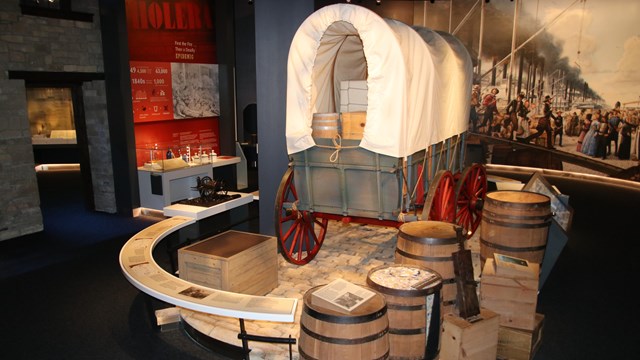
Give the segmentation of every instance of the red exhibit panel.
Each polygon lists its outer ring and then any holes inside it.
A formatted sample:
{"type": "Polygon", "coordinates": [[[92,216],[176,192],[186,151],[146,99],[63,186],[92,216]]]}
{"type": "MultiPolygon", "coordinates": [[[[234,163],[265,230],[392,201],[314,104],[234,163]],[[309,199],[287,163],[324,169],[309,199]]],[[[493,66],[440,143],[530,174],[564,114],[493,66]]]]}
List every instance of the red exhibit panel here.
{"type": "MultiPolygon", "coordinates": [[[[136,145],[137,149],[151,149],[155,147],[162,149],[172,148],[176,157],[179,151],[189,146],[195,150],[201,147],[208,150],[213,149],[216,153],[220,154],[219,141],[219,129],[218,118],[198,118],[196,119],[186,119],[171,121],[141,123],[135,124],[135,131],[136,145]]],[[[137,166],[142,166],[147,159],[139,156],[137,160],[137,166]]]]}
{"type": "Polygon", "coordinates": [[[217,63],[216,53],[215,30],[213,20],[213,13],[208,0],[127,0],[126,5],[128,37],[130,60],[211,64],[217,63]]]}
{"type": "Polygon", "coordinates": [[[170,120],[174,118],[172,95],[171,64],[167,63],[135,61],[130,61],[130,73],[134,122],[141,122],[163,120],[170,120]]]}
{"type": "MultiPolygon", "coordinates": [[[[202,146],[219,153],[219,126],[220,105],[218,89],[219,82],[216,49],[216,33],[214,23],[214,2],[207,0],[125,0],[133,114],[136,148],[141,149],[166,149],[170,147],[178,151],[187,146],[198,149],[202,146]]],[[[138,165],[145,162],[144,157],[138,156],[138,165]]]]}

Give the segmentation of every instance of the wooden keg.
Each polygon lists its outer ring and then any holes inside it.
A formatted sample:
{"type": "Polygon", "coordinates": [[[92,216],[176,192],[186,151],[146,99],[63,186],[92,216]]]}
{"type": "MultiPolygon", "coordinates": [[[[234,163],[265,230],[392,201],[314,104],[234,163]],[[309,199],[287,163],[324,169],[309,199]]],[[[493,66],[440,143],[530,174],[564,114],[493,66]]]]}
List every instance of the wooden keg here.
{"type": "Polygon", "coordinates": [[[542,194],[525,191],[495,191],[487,194],[483,205],[480,238],[480,250],[481,262],[483,267],[487,258],[493,257],[494,252],[528,260],[540,264],[542,263],[546,247],[552,216],[549,197],[542,194]]]}
{"type": "Polygon", "coordinates": [[[455,307],[457,290],[452,256],[451,254],[459,250],[454,224],[437,221],[415,221],[403,224],[399,228],[395,256],[395,263],[423,266],[436,272],[441,275],[443,284],[442,293],[443,300],[442,305],[442,314],[455,313],[455,307]]]}
{"type": "Polygon", "coordinates": [[[314,113],[312,120],[312,137],[319,138],[333,138],[337,135],[341,134],[340,127],[340,117],[338,113],[314,113]]]}
{"type": "Polygon", "coordinates": [[[443,318],[441,311],[441,301],[442,277],[434,271],[421,266],[411,265],[393,264],[380,266],[370,270],[367,276],[367,285],[381,293],[385,298],[388,310],[390,355],[390,359],[424,359],[431,360],[436,359],[439,353],[441,325],[443,318]]]}
{"type": "Polygon", "coordinates": [[[317,286],[307,291],[303,298],[304,304],[300,320],[300,333],[298,344],[299,356],[304,359],[387,359],[389,355],[388,322],[387,308],[385,300],[381,294],[377,293],[370,299],[350,312],[327,307],[311,295],[324,286],[317,286]]]}

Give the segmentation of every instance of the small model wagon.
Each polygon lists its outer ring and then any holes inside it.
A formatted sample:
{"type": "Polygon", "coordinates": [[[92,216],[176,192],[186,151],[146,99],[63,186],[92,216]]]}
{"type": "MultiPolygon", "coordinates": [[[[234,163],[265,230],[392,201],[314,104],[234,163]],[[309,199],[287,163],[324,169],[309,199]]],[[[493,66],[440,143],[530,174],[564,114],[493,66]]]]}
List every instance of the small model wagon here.
{"type": "Polygon", "coordinates": [[[468,126],[472,68],[470,56],[462,44],[452,35],[419,27],[411,27],[396,20],[384,19],[366,8],[349,4],[337,4],[324,7],[307,18],[299,28],[292,41],[288,61],[286,124],[286,142],[290,161],[277,193],[275,207],[275,228],[281,253],[290,262],[301,265],[313,260],[325,238],[329,220],[399,227],[405,221],[434,220],[456,223],[464,228],[469,238],[480,224],[482,203],[487,185],[485,167],[478,164],[464,166],[465,136],[468,126]]]}

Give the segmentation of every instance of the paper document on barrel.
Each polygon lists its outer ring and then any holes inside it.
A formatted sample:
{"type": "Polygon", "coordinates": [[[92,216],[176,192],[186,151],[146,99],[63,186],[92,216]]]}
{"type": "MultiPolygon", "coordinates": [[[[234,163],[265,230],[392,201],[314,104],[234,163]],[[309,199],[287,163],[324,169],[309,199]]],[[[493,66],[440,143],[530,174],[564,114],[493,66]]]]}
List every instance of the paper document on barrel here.
{"type": "Polygon", "coordinates": [[[336,306],[343,310],[352,311],[375,295],[375,293],[363,287],[354,284],[342,279],[337,279],[317,290],[312,294],[316,299],[318,304],[336,306]]]}

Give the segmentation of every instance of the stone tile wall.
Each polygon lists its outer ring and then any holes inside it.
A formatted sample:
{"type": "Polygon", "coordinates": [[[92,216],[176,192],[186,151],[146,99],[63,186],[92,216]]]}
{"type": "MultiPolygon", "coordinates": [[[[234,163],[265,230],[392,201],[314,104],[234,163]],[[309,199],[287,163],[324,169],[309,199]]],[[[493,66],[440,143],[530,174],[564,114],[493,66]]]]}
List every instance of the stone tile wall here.
{"type": "MultiPolygon", "coordinates": [[[[73,11],[95,14],[92,22],[85,22],[34,16],[21,14],[18,0],[0,2],[0,198],[3,208],[0,214],[0,241],[39,231],[43,228],[33,156],[26,109],[25,83],[21,80],[8,80],[8,71],[89,72],[104,72],[98,0],[71,1],[73,11]]],[[[83,86],[86,119],[96,210],[112,213],[116,211],[106,106],[105,86],[104,81],[94,81],[83,86]]]]}
{"type": "Polygon", "coordinates": [[[40,209],[40,204],[30,132],[26,116],[26,94],[23,80],[0,80],[0,203],[2,207],[0,211],[0,241],[43,230],[42,215],[40,209]]]}

